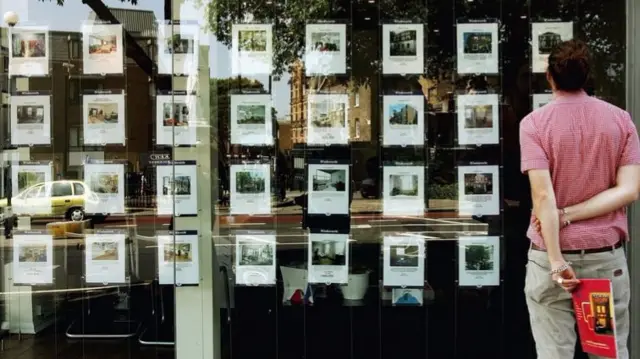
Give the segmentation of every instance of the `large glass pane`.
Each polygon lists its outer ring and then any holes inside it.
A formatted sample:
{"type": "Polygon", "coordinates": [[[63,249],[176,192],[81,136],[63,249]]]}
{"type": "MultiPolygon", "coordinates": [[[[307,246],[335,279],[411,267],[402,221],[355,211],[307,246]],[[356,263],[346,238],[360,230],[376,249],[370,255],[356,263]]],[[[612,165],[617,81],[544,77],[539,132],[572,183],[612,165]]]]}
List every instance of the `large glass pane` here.
{"type": "Polygon", "coordinates": [[[579,37],[592,47],[594,66],[587,92],[624,108],[626,71],[625,2],[513,0],[318,0],[10,1],[0,3],[5,22],[1,26],[0,188],[3,230],[0,237],[0,336],[2,358],[294,358],[431,356],[441,358],[494,357],[535,358],[523,292],[531,203],[527,179],[519,171],[518,126],[528,113],[551,100],[544,71],[546,54],[558,41],[579,37]]]}

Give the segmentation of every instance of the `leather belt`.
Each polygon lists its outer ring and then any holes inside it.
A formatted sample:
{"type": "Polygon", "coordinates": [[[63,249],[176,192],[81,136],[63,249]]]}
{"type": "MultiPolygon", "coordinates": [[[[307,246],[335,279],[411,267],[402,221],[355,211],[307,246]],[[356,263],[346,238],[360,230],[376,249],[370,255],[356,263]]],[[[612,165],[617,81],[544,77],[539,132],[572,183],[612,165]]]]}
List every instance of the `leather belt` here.
{"type": "MultiPolygon", "coordinates": [[[[623,240],[619,240],[615,245],[597,248],[584,249],[566,250],[562,250],[561,253],[566,254],[586,254],[601,253],[615,250],[622,247],[624,242],[623,240]]],[[[546,252],[546,249],[541,248],[534,243],[532,243],[531,248],[534,250],[546,252]]]]}

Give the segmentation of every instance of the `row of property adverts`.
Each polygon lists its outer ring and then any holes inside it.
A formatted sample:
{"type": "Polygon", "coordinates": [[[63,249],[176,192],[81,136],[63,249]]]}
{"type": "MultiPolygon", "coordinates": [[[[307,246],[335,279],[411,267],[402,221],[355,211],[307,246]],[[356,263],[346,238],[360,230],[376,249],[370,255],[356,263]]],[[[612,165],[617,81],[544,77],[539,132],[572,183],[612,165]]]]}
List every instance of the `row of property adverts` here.
{"type": "MultiPolygon", "coordinates": [[[[350,166],[347,162],[327,160],[308,160],[308,196],[307,213],[311,215],[350,215],[350,166]]],[[[383,167],[383,181],[382,192],[383,205],[382,214],[390,216],[423,216],[426,210],[425,179],[426,167],[420,164],[397,162],[383,167]]],[[[190,216],[198,215],[197,168],[195,161],[169,161],[156,164],[157,215],[190,216]]],[[[275,202],[272,195],[272,169],[270,164],[245,164],[230,165],[230,215],[271,215],[275,202]]],[[[85,212],[90,213],[125,214],[125,164],[106,161],[93,161],[84,164],[84,178],[76,183],[85,194],[85,212]]],[[[489,216],[500,214],[500,186],[499,165],[470,165],[458,167],[458,212],[462,215],[489,216]]],[[[12,204],[14,213],[30,215],[46,214],[51,213],[51,202],[40,200],[36,193],[42,190],[45,197],[55,189],[49,184],[52,180],[52,165],[48,162],[19,162],[12,166],[13,195],[12,204]]]]}
{"type": "MultiPolygon", "coordinates": [[[[126,144],[125,105],[125,94],[120,90],[96,90],[83,93],[83,139],[85,145],[126,144]]],[[[275,133],[271,114],[272,98],[270,94],[240,94],[231,96],[230,123],[230,144],[249,146],[270,146],[274,144],[275,133]]],[[[160,145],[196,145],[198,124],[196,118],[197,94],[180,91],[158,93],[156,97],[156,107],[155,144],[160,145]]],[[[457,142],[461,145],[500,144],[499,94],[466,94],[456,96],[457,110],[457,142]]],[[[18,146],[51,145],[51,97],[48,91],[26,91],[11,95],[11,143],[18,146]]],[[[349,96],[345,94],[314,94],[308,96],[307,117],[307,145],[347,145],[350,139],[349,110],[349,96]]],[[[425,120],[424,97],[420,95],[388,95],[383,97],[383,146],[425,145],[425,120]]],[[[533,94],[534,109],[541,107],[552,100],[552,94],[533,94]]]]}
{"type": "MultiPolygon", "coordinates": [[[[499,23],[486,22],[460,23],[456,24],[457,70],[458,74],[499,74],[499,23]]],[[[425,69],[425,24],[382,24],[382,74],[423,74],[425,69]]],[[[347,70],[347,25],[334,23],[306,24],[304,60],[307,75],[345,74],[347,70]]],[[[258,75],[271,74],[273,67],[273,46],[274,37],[272,24],[232,24],[231,56],[231,75],[258,75]]],[[[201,41],[201,31],[197,23],[182,22],[173,24],[158,24],[158,65],[160,74],[196,74],[198,70],[199,49],[201,41]]],[[[84,74],[123,74],[123,29],[121,24],[83,23],[82,28],[83,70],[84,74]]],[[[10,61],[10,75],[45,76],[49,74],[50,51],[49,34],[47,27],[24,26],[13,28],[11,32],[10,61]]],[[[532,24],[532,71],[539,74],[546,70],[548,56],[553,46],[560,42],[573,38],[573,22],[540,22],[532,24]]]]}
{"type": "MultiPolygon", "coordinates": [[[[310,284],[335,284],[350,285],[358,273],[350,273],[349,235],[332,231],[308,232],[307,244],[308,258],[306,266],[291,267],[279,265],[288,286],[284,292],[291,292],[310,284]]],[[[103,230],[85,236],[85,283],[90,284],[122,284],[128,281],[127,257],[132,250],[127,241],[125,231],[103,230]]],[[[409,233],[384,234],[382,249],[383,255],[383,286],[390,287],[423,288],[425,284],[425,238],[409,233]]],[[[179,231],[157,235],[158,276],[160,284],[196,285],[200,283],[198,242],[199,238],[197,231],[179,231]]],[[[248,231],[235,236],[235,282],[239,285],[276,285],[276,233],[252,233],[248,231]]],[[[28,285],[45,285],[53,283],[56,262],[52,236],[43,231],[22,231],[14,235],[13,273],[14,283],[28,285]]],[[[458,285],[463,286],[498,286],[500,279],[500,248],[499,237],[485,236],[459,237],[458,258],[458,285]]]]}

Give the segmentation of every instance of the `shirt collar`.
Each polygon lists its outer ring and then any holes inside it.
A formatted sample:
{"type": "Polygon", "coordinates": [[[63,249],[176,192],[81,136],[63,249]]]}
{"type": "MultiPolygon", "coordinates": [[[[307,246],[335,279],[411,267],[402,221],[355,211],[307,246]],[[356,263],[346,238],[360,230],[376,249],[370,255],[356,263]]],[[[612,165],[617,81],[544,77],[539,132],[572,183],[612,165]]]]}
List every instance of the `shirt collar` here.
{"type": "Polygon", "coordinates": [[[554,92],[554,101],[560,103],[568,103],[583,102],[591,97],[583,90],[574,92],[558,91],[554,92]]]}

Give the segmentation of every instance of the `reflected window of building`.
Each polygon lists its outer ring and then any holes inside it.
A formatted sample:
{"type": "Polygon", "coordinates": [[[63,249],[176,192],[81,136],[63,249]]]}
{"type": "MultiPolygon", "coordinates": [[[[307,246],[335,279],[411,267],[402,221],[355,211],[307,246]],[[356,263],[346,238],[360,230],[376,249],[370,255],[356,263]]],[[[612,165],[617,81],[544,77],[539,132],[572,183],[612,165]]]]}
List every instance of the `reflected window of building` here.
{"type": "Polygon", "coordinates": [[[361,129],[360,128],[360,120],[361,119],[357,118],[355,120],[355,137],[356,139],[360,138],[361,129]]]}
{"type": "Polygon", "coordinates": [[[356,93],[355,96],[355,107],[359,107],[360,105],[360,98],[359,93],[356,93]]]}

